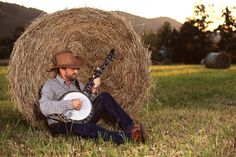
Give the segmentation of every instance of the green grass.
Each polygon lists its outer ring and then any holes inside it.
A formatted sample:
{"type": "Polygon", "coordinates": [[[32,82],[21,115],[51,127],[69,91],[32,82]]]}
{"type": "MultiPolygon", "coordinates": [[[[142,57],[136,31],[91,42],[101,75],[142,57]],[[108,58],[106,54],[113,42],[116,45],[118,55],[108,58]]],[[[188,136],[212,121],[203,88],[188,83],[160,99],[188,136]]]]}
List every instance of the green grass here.
{"type": "MultiPolygon", "coordinates": [[[[207,108],[211,106],[215,106],[216,104],[225,103],[236,100],[236,86],[234,85],[236,82],[235,77],[236,79],[236,70],[234,66],[229,70],[211,70],[213,69],[207,70],[206,68],[204,71],[200,65],[197,73],[195,69],[199,66],[194,66],[195,72],[191,73],[182,74],[183,70],[181,71],[181,75],[177,75],[178,73],[172,76],[158,77],[154,79],[155,88],[153,90],[155,97],[166,106],[166,105],[174,107],[180,107],[178,106],[189,107],[205,107],[207,108]]],[[[190,69],[193,67],[186,66],[186,68],[190,69]]]]}
{"type": "Polygon", "coordinates": [[[163,157],[176,156],[183,156],[187,157],[198,156],[208,157],[223,156],[236,156],[236,66],[231,66],[231,68],[226,70],[219,70],[207,69],[199,65],[175,65],[171,66],[159,66],[151,67],[151,75],[153,79],[153,85],[149,101],[138,114],[139,119],[145,123],[149,137],[146,144],[127,143],[117,146],[111,143],[100,140],[96,142],[72,136],[68,137],[61,136],[54,139],[46,130],[42,131],[31,127],[22,120],[21,115],[9,100],[9,96],[7,88],[8,84],[5,77],[7,67],[0,67],[0,99],[0,156],[96,156],[108,156],[112,157],[121,156],[159,156],[163,157]]]}

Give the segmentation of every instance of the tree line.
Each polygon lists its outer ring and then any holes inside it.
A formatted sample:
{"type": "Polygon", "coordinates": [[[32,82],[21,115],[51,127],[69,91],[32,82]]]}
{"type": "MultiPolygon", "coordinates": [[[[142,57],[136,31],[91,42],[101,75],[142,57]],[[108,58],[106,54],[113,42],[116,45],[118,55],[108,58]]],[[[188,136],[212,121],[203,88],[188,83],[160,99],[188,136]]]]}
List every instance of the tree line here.
{"type": "Polygon", "coordinates": [[[0,59],[9,59],[13,48],[14,46],[14,44],[21,34],[24,32],[25,28],[23,26],[20,26],[16,27],[14,31],[13,31],[9,37],[5,37],[0,39],[0,59]]]}
{"type": "Polygon", "coordinates": [[[154,64],[159,63],[165,60],[169,60],[175,63],[196,64],[200,64],[207,54],[211,52],[225,52],[229,54],[233,63],[236,63],[236,23],[235,18],[233,15],[234,7],[226,7],[222,10],[222,14],[221,16],[224,22],[217,27],[213,30],[210,30],[210,26],[214,21],[211,20],[213,15],[209,10],[215,6],[213,5],[207,7],[202,4],[194,6],[194,16],[187,19],[179,30],[177,30],[171,27],[170,23],[166,22],[162,25],[162,27],[155,32],[145,32],[142,38],[145,44],[151,52],[151,58],[154,64]]]}

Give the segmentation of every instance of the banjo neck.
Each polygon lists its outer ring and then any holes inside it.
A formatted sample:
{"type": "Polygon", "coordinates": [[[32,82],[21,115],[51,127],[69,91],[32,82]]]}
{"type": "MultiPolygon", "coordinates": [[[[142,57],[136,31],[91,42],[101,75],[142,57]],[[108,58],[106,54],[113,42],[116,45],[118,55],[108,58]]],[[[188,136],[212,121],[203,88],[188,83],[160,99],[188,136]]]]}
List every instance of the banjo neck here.
{"type": "Polygon", "coordinates": [[[112,48],[110,52],[103,63],[95,69],[94,74],[93,74],[91,79],[89,81],[85,86],[85,87],[82,91],[82,93],[86,95],[89,99],[91,97],[92,89],[92,88],[94,85],[94,79],[98,78],[109,64],[112,62],[113,62],[113,61],[115,57],[115,50],[113,49],[112,48]]]}

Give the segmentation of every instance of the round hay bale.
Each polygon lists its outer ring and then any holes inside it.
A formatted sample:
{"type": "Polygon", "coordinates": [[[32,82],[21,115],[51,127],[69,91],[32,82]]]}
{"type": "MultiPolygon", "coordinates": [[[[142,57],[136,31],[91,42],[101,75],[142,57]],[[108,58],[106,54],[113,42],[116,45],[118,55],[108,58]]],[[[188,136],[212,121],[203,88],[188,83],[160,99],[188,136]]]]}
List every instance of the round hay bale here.
{"type": "Polygon", "coordinates": [[[231,64],[231,60],[230,56],[226,53],[222,52],[221,53],[217,52],[219,53],[215,52],[211,52],[213,53],[209,53],[205,58],[204,63],[207,68],[211,68],[222,69],[229,68],[231,64]]]}
{"type": "Polygon", "coordinates": [[[90,8],[80,8],[78,9],[73,9],[56,12],[52,14],[45,14],[33,21],[31,25],[26,30],[19,38],[16,42],[12,53],[9,68],[8,79],[10,83],[10,92],[14,102],[25,119],[33,126],[39,126],[40,118],[37,116],[40,115],[39,106],[40,90],[45,81],[55,76],[54,72],[48,73],[47,70],[53,64],[56,53],[62,50],[69,50],[76,54],[85,57],[88,66],[80,71],[79,80],[86,84],[89,78],[93,73],[94,69],[102,63],[113,47],[116,51],[116,58],[114,62],[106,68],[101,77],[102,83],[99,91],[109,91],[128,113],[135,114],[141,108],[145,101],[149,92],[150,86],[150,80],[148,72],[148,68],[150,64],[150,54],[146,48],[144,48],[139,36],[135,33],[131,24],[117,14],[96,9],[90,8]]]}

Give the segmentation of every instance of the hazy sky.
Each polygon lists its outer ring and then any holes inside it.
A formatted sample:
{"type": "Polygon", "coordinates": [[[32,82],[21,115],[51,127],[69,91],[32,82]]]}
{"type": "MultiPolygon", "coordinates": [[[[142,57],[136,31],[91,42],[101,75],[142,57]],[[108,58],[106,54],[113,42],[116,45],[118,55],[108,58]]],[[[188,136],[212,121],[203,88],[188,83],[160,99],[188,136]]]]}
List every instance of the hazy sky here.
{"type": "MultiPolygon", "coordinates": [[[[113,11],[118,10],[123,11],[140,16],[148,18],[152,18],[156,17],[165,16],[178,20],[180,22],[184,22],[186,17],[192,16],[193,7],[196,3],[196,0],[1,0],[3,2],[15,3],[27,7],[31,7],[39,9],[49,13],[65,9],[84,7],[91,7],[108,11],[113,11]]],[[[236,6],[236,0],[197,0],[197,1],[201,1],[207,4],[214,4],[216,7],[231,6],[233,5],[236,6]]]]}

